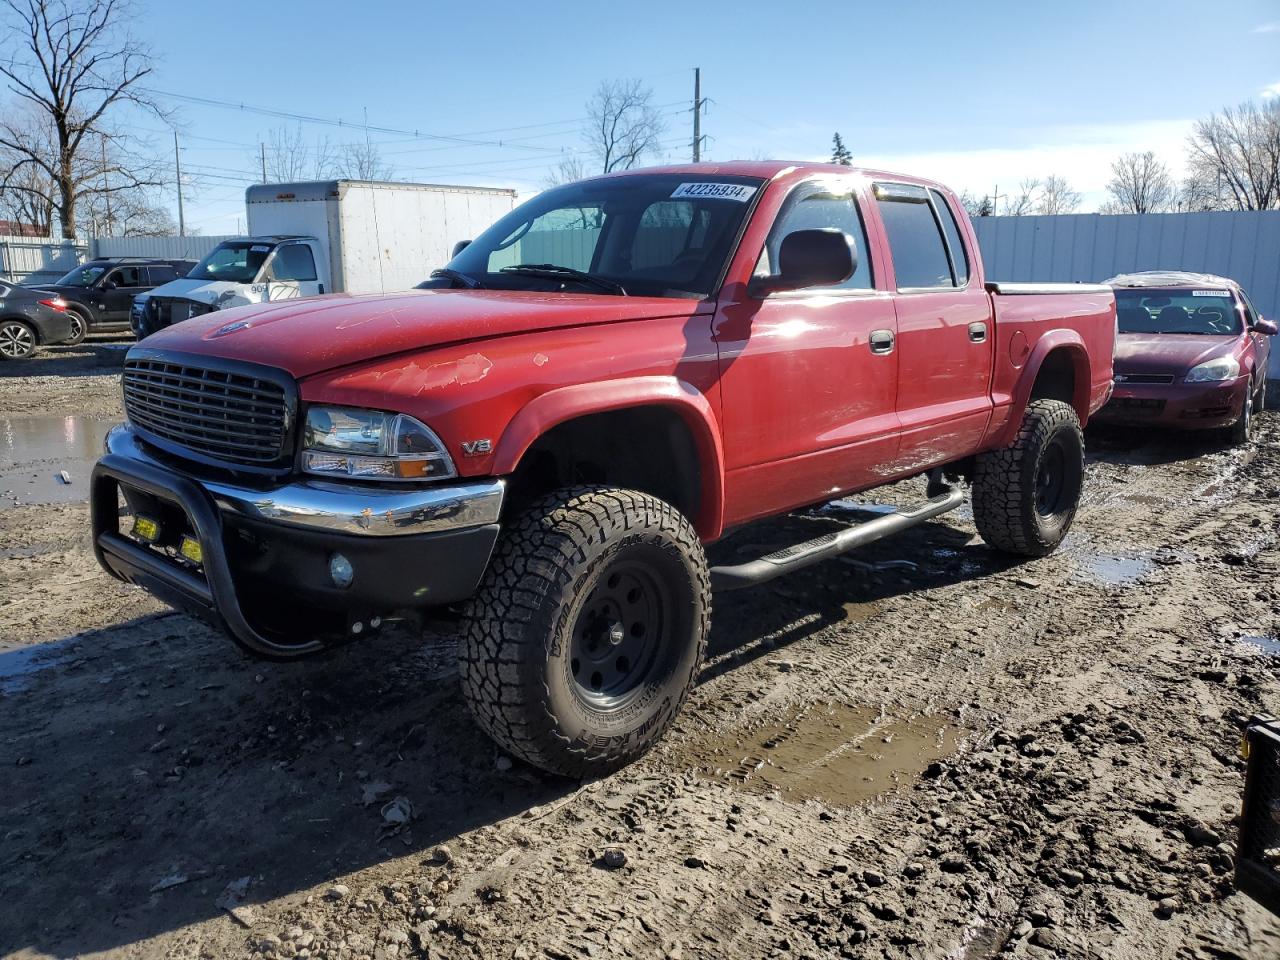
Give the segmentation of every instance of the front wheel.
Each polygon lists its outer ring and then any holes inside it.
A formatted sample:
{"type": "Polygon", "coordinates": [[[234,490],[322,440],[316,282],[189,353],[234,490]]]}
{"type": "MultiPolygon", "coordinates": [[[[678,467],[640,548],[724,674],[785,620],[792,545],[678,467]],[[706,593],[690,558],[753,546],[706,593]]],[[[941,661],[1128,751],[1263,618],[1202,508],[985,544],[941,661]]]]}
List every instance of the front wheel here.
{"type": "Polygon", "coordinates": [[[711,609],[709,572],[701,543],[688,521],[671,505],[641,492],[607,487],[583,487],[554,492],[516,518],[500,540],[480,589],[467,606],[460,658],[463,695],[480,726],[509,752],[546,771],[577,778],[601,776],[638,758],[665,734],[690,690],[705,651],[711,609]]]}
{"type": "Polygon", "coordinates": [[[88,317],[78,309],[68,308],[68,316],[72,324],[72,331],[70,336],[61,342],[66,345],[78,345],[85,340],[88,330],[88,317]]]}
{"type": "Polygon", "coordinates": [[[0,321],[0,358],[7,360],[20,360],[29,358],[34,354],[36,347],[36,335],[34,329],[22,321],[11,319],[0,321]]]}
{"type": "Polygon", "coordinates": [[[1060,401],[1041,399],[1029,403],[1016,440],[1011,446],[977,456],[973,484],[973,507],[975,524],[984,540],[997,549],[1025,556],[1045,556],[1057,548],[1071,526],[1082,493],[1084,466],[1084,442],[1079,420],[1072,406],[1060,401]]]}
{"type": "Polygon", "coordinates": [[[1255,404],[1255,392],[1251,386],[1246,389],[1241,415],[1232,426],[1227,428],[1229,445],[1236,446],[1246,445],[1252,438],[1253,430],[1253,416],[1255,404]]]}

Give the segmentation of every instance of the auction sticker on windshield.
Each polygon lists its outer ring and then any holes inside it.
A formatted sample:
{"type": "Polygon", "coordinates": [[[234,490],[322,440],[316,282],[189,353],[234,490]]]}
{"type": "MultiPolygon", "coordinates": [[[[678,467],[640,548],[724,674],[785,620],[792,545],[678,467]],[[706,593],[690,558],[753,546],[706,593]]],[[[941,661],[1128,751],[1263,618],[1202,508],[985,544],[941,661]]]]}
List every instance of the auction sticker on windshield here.
{"type": "Polygon", "coordinates": [[[1199,297],[1226,297],[1230,295],[1228,290],[1192,290],[1192,296],[1199,297]]]}
{"type": "Polygon", "coordinates": [[[751,198],[756,190],[755,186],[727,183],[699,182],[681,183],[671,195],[671,199],[685,198],[690,199],[701,198],[733,200],[739,202],[746,202],[751,198]]]}

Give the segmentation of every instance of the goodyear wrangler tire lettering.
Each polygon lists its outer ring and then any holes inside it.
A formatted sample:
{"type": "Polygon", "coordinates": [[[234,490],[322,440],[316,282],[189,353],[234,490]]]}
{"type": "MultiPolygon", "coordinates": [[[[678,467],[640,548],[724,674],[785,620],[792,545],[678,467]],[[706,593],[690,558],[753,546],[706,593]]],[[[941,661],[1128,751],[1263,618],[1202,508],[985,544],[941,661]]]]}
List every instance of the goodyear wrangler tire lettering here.
{"type": "Polygon", "coordinates": [[[687,519],[669,504],[640,492],[606,487],[578,487],[551,494],[514,519],[503,534],[479,591],[467,606],[459,667],[465,699],[480,726],[511,753],[542,769],[572,777],[598,776],[627,764],[648,750],[666,732],[691,688],[704,654],[710,619],[710,578],[701,543],[687,519]]]}

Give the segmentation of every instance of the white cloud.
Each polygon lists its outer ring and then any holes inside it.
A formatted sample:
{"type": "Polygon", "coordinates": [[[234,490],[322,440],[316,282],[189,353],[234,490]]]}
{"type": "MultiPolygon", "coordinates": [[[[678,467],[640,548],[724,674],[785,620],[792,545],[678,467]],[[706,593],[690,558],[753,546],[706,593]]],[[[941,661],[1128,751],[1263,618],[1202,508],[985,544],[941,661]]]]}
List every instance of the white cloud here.
{"type": "Polygon", "coordinates": [[[1001,195],[1011,192],[1025,178],[1043,178],[1051,174],[1063,175],[1083,196],[1081,212],[1094,210],[1106,199],[1105,188],[1112,176],[1111,165],[1122,153],[1153,151],[1179,179],[1183,173],[1186,140],[1192,129],[1191,119],[1120,124],[1053,127],[1030,132],[1026,146],[855,155],[856,165],[915,174],[940,181],[959,191],[966,189],[978,196],[989,195],[998,184],[1001,195]]]}
{"type": "Polygon", "coordinates": [[[1280,80],[1265,87],[1261,91],[1261,96],[1265,99],[1269,99],[1273,97],[1280,97],[1280,80]]]}
{"type": "Polygon", "coordinates": [[[1280,21],[1274,21],[1262,24],[1250,31],[1255,34],[1264,34],[1280,32],[1280,21]]]}

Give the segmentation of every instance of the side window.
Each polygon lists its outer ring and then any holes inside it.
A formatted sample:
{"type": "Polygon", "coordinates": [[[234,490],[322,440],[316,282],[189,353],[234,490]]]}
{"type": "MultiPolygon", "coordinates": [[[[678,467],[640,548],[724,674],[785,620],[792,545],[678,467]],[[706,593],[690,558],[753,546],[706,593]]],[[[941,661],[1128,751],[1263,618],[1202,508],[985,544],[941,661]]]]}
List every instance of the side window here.
{"type": "Polygon", "coordinates": [[[963,286],[969,282],[969,266],[966,248],[962,240],[959,228],[953,212],[945,197],[938,190],[930,190],[934,205],[941,220],[949,251],[956,285],[963,286]]]}
{"type": "Polygon", "coordinates": [[[302,243],[286,243],[277,248],[271,267],[272,280],[281,281],[313,281],[317,279],[313,255],[310,247],[302,243]]]}
{"type": "Polygon", "coordinates": [[[839,229],[852,240],[857,262],[854,274],[842,283],[826,289],[870,289],[873,285],[871,266],[868,258],[866,237],[853,186],[846,181],[804,183],[791,192],[777,218],[755,270],[756,275],[769,275],[775,272],[779,250],[786,235],[800,230],[831,228],[839,229]]]}
{"type": "Polygon", "coordinates": [[[171,281],[177,279],[177,272],[173,267],[166,265],[153,265],[146,267],[150,285],[157,286],[171,281]]]}
{"type": "Polygon", "coordinates": [[[898,184],[875,184],[878,206],[889,242],[898,289],[952,287],[954,283],[944,240],[927,191],[922,187],[898,184]]]}
{"type": "Polygon", "coordinates": [[[1252,304],[1242,290],[1239,293],[1239,297],[1244,309],[1244,317],[1246,324],[1246,329],[1251,329],[1255,324],[1257,316],[1252,304]]]}
{"type": "Polygon", "coordinates": [[[117,268],[108,278],[108,282],[114,282],[117,287],[124,288],[131,288],[145,285],[142,280],[142,268],[135,266],[117,268]]]}

